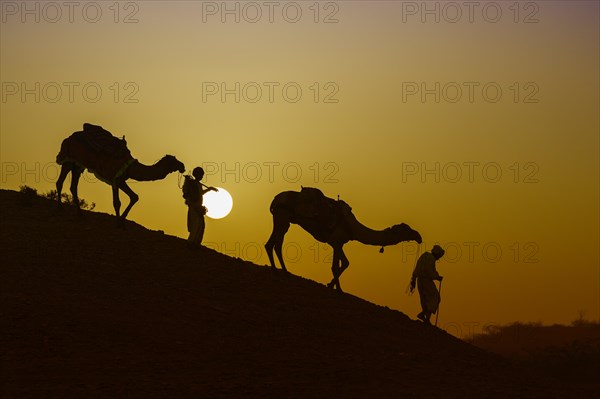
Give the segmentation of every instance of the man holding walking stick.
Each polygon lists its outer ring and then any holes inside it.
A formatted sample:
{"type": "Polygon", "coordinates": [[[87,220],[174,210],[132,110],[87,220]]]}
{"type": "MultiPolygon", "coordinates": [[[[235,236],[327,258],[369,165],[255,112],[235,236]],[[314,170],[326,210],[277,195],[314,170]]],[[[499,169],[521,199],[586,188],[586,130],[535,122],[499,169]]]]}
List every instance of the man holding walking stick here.
{"type": "Polygon", "coordinates": [[[438,274],[435,263],[438,260],[444,255],[445,251],[438,245],[434,245],[431,252],[424,252],[419,258],[413,272],[410,284],[410,293],[414,292],[415,286],[417,287],[419,293],[422,310],[416,317],[427,324],[431,324],[430,319],[431,315],[438,311],[440,300],[440,293],[436,287],[434,280],[440,281],[440,288],[443,277],[438,274]]]}

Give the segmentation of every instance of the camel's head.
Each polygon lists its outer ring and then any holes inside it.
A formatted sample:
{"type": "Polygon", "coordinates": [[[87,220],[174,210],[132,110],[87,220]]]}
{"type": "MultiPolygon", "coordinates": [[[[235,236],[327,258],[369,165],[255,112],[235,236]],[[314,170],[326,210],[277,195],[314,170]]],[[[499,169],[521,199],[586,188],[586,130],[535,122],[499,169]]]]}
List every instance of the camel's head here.
{"type": "Polygon", "coordinates": [[[166,155],[166,156],[162,158],[160,162],[164,163],[167,169],[171,172],[177,171],[181,173],[185,172],[185,167],[183,163],[176,159],[176,157],[171,155],[166,155]]]}
{"type": "Polygon", "coordinates": [[[422,238],[418,231],[414,230],[408,225],[404,223],[400,223],[402,224],[391,226],[392,231],[400,237],[402,241],[409,241],[413,240],[420,244],[422,243],[422,238]]]}

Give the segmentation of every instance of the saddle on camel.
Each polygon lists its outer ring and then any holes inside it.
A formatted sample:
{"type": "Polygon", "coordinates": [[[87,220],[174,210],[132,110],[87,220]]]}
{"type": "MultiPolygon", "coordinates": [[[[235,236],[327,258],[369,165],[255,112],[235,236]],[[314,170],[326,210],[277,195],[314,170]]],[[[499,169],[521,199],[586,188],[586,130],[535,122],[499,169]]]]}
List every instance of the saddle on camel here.
{"type": "Polygon", "coordinates": [[[335,200],[324,195],[322,191],[316,188],[308,187],[301,187],[300,195],[295,198],[287,198],[288,204],[293,210],[293,215],[290,221],[297,224],[297,218],[299,218],[314,222],[315,226],[319,226],[321,229],[332,230],[339,221],[343,221],[346,215],[353,210],[347,203],[342,200],[335,200]]]}

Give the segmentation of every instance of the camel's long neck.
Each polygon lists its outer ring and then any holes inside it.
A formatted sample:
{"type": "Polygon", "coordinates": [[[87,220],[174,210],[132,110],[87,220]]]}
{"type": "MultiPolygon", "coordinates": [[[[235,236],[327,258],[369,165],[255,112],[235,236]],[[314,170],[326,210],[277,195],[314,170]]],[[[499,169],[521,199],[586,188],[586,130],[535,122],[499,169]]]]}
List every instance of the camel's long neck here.
{"type": "Polygon", "coordinates": [[[400,239],[394,235],[390,230],[374,230],[367,227],[360,223],[353,215],[349,215],[349,220],[348,220],[352,233],[352,239],[356,240],[364,244],[369,245],[381,246],[390,245],[394,245],[400,242],[400,239]]]}
{"type": "Polygon", "coordinates": [[[160,162],[156,164],[150,166],[135,162],[128,168],[128,172],[129,177],[135,180],[140,181],[148,181],[161,180],[165,178],[170,172],[163,167],[160,162]]]}

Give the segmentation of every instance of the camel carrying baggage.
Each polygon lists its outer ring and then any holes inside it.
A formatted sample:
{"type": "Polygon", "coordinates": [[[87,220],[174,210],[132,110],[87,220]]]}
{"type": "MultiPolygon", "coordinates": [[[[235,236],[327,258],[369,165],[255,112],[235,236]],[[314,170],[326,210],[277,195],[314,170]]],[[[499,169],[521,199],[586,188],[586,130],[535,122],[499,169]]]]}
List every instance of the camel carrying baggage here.
{"type": "Polygon", "coordinates": [[[67,162],[73,163],[79,167],[82,172],[86,168],[91,172],[100,180],[110,185],[114,185],[118,179],[135,160],[127,147],[127,143],[124,136],[121,138],[114,137],[111,133],[100,126],[84,123],[82,131],[75,132],[68,138],[63,141],[60,151],[56,159],[57,163],[61,165],[67,162]]]}

